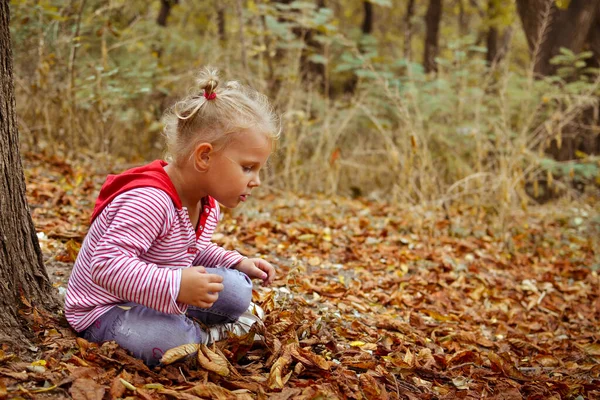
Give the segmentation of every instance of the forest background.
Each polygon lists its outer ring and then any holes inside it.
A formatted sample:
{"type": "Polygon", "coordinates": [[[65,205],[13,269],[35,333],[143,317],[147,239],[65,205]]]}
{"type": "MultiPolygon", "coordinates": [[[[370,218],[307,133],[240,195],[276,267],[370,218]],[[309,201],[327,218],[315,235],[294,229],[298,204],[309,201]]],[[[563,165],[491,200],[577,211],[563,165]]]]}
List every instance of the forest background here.
{"type": "Polygon", "coordinates": [[[434,0],[304,1],[276,0],[178,1],[71,0],[67,1],[20,0],[11,2],[17,108],[22,145],[28,151],[74,156],[86,151],[120,156],[132,163],[163,156],[161,115],[174,101],[194,89],[194,73],[206,64],[220,68],[225,79],[238,79],[271,96],[282,118],[282,140],[267,172],[269,187],[302,193],[313,192],[359,196],[405,204],[446,205],[461,199],[500,215],[512,207],[596,190],[599,181],[597,112],[597,22],[595,1],[434,0]]]}

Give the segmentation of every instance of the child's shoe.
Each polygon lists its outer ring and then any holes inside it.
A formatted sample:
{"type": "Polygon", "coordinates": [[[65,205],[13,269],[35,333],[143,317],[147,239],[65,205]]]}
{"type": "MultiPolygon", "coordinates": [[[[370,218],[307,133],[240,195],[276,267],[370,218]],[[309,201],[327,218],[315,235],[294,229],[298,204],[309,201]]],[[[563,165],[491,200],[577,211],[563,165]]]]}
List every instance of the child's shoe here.
{"type": "MultiPolygon", "coordinates": [[[[264,316],[264,310],[259,306],[251,302],[249,308],[234,322],[222,324],[214,325],[207,328],[208,338],[208,344],[229,338],[229,334],[230,332],[237,336],[242,336],[249,333],[252,326],[256,323],[263,325],[262,319],[264,316]]],[[[258,335],[255,335],[255,340],[262,340],[262,336],[258,335]]]]}

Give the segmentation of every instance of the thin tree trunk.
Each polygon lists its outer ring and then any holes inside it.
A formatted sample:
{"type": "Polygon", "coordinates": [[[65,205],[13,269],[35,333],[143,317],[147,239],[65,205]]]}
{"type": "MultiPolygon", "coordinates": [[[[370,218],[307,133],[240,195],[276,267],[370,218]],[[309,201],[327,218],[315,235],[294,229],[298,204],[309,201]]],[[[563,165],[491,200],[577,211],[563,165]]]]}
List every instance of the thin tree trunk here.
{"type": "Polygon", "coordinates": [[[244,31],[245,23],[243,13],[244,6],[243,4],[243,0],[236,0],[236,11],[238,19],[239,29],[239,34],[241,61],[244,73],[245,75],[248,71],[247,52],[246,46],[245,35],[244,31]]]}
{"type": "Polygon", "coordinates": [[[437,66],[435,60],[438,54],[439,49],[438,48],[439,34],[442,12],[442,0],[430,0],[429,6],[425,17],[426,23],[426,37],[424,55],[424,61],[423,61],[426,72],[437,71],[437,66]]]}
{"type": "Polygon", "coordinates": [[[12,66],[12,48],[9,27],[9,7],[8,0],[0,0],[0,220],[0,343],[6,343],[19,348],[29,344],[34,338],[27,323],[19,313],[25,301],[36,307],[56,311],[58,304],[42,260],[42,255],[26,200],[24,177],[20,155],[15,109],[14,86],[12,66]]]}
{"type": "Polygon", "coordinates": [[[488,0],[488,5],[487,18],[489,25],[487,36],[487,54],[486,58],[489,66],[491,65],[496,61],[498,52],[498,29],[494,21],[497,15],[497,10],[495,4],[495,0],[488,0]]]}
{"type": "Polygon", "coordinates": [[[179,0],[161,0],[161,7],[156,21],[159,26],[166,27],[168,18],[170,14],[172,7],[177,4],[179,0]]]}
{"type": "Polygon", "coordinates": [[[408,2],[406,11],[404,19],[405,26],[404,33],[405,33],[404,38],[404,53],[406,60],[412,60],[412,38],[413,30],[412,19],[414,14],[414,10],[415,0],[409,0],[408,2]]]}
{"type": "Polygon", "coordinates": [[[369,1],[363,1],[364,13],[364,17],[362,26],[362,30],[363,34],[371,34],[373,30],[373,4],[369,1]]]}
{"type": "Polygon", "coordinates": [[[218,24],[219,40],[224,43],[227,39],[226,24],[226,18],[225,9],[223,5],[222,5],[220,1],[217,6],[218,10],[217,11],[218,24]]]}
{"type": "Polygon", "coordinates": [[[465,11],[464,2],[464,0],[458,0],[459,13],[458,18],[458,30],[461,37],[467,35],[468,31],[468,22],[467,15],[465,11]]]}

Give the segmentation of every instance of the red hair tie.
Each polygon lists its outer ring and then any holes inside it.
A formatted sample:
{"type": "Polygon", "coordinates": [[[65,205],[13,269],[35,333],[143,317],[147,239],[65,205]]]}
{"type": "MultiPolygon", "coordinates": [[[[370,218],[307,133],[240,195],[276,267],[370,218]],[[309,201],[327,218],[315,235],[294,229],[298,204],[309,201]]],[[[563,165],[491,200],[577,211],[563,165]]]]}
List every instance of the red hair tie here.
{"type": "Polygon", "coordinates": [[[209,93],[205,91],[204,93],[204,97],[208,100],[212,100],[216,98],[216,94],[217,93],[213,92],[209,94],[209,93]]]}

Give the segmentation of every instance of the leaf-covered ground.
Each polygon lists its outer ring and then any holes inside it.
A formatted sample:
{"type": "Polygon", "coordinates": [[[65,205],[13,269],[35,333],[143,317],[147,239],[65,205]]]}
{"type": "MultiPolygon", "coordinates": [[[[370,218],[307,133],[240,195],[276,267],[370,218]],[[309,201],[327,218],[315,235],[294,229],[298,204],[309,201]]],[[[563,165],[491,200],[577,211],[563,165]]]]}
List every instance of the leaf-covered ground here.
{"type": "MultiPolygon", "coordinates": [[[[443,213],[340,198],[303,198],[286,195],[267,195],[237,211],[227,211],[214,240],[248,255],[260,254],[278,266],[278,278],[270,289],[257,286],[254,300],[266,310],[265,328],[242,338],[233,337],[210,348],[201,349],[201,359],[192,357],[152,371],[111,342],[99,346],[77,338],[61,318],[49,319],[32,307],[24,313],[34,320],[39,341],[34,362],[20,359],[7,348],[0,350],[0,397],[97,399],[108,398],[173,399],[454,399],[458,398],[519,399],[600,399],[600,356],[599,207],[592,202],[563,208],[553,206],[518,212],[501,231],[488,226],[485,211],[452,205],[443,213]]],[[[107,160],[91,159],[70,163],[59,159],[27,155],[25,162],[29,201],[49,273],[59,293],[63,293],[70,269],[85,233],[94,198],[107,172],[126,169],[107,160]]]]}

